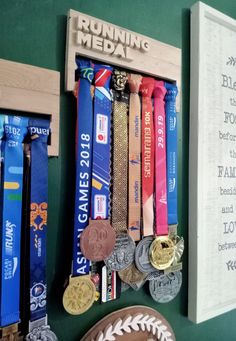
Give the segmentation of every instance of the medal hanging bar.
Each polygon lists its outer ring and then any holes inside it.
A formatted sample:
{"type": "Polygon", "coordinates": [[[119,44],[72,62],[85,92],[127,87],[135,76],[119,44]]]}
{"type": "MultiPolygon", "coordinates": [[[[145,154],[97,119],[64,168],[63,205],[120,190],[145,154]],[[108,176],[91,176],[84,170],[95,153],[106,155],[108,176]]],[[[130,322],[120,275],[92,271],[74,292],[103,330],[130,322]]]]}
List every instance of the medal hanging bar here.
{"type": "Polygon", "coordinates": [[[135,244],[132,238],[127,233],[127,213],[128,209],[127,204],[128,184],[127,180],[128,174],[128,119],[127,115],[128,109],[128,103],[129,97],[124,91],[127,80],[127,75],[125,71],[114,70],[113,75],[113,84],[114,88],[113,93],[114,102],[113,109],[113,184],[112,207],[112,226],[116,233],[116,243],[113,251],[109,257],[104,260],[109,270],[118,271],[128,267],[133,262],[134,258],[135,244]]]}
{"type": "Polygon", "coordinates": [[[142,82],[140,87],[140,91],[142,96],[142,195],[143,217],[143,236],[152,236],[153,234],[154,214],[153,210],[154,204],[154,137],[153,116],[152,95],[155,81],[154,78],[148,77],[143,77],[142,82]]]}
{"type": "Polygon", "coordinates": [[[77,98],[77,115],[76,140],[77,144],[76,149],[76,178],[75,201],[74,227],[73,250],[72,275],[70,276],[69,283],[63,295],[63,305],[66,311],[73,315],[78,315],[83,313],[91,307],[95,299],[96,289],[94,284],[91,280],[89,275],[90,265],[90,261],[84,257],[81,251],[80,242],[80,238],[81,234],[89,223],[90,205],[91,183],[92,158],[93,114],[93,108],[92,103],[93,95],[91,82],[92,83],[94,76],[94,70],[92,62],[79,57],[76,61],[78,67],[79,75],[77,98]],[[78,291],[80,291],[80,295],[78,297],[78,291]]]}
{"type": "Polygon", "coordinates": [[[110,90],[110,83],[112,71],[112,67],[104,65],[95,64],[94,68],[95,74],[94,110],[93,152],[92,171],[91,209],[91,213],[92,219],[90,219],[89,226],[85,229],[81,235],[81,249],[84,256],[91,261],[102,261],[110,255],[115,245],[115,233],[113,228],[111,227],[109,218],[110,208],[110,183],[111,179],[110,170],[111,157],[110,153],[111,135],[111,114],[112,106],[110,90]]]}
{"type": "Polygon", "coordinates": [[[128,212],[128,232],[135,242],[140,240],[141,218],[141,107],[139,95],[139,90],[142,78],[142,75],[130,74],[128,76],[128,81],[130,90],[129,111],[129,180],[128,184],[129,188],[129,192],[128,199],[129,197],[128,212]]]}
{"type": "Polygon", "coordinates": [[[156,210],[155,221],[156,226],[155,231],[156,238],[155,238],[150,247],[150,260],[152,265],[159,270],[163,270],[171,265],[174,259],[174,245],[168,234],[167,209],[166,186],[166,141],[165,118],[165,105],[164,101],[166,90],[163,81],[155,81],[154,98],[154,114],[155,136],[155,206],[156,210]]]}
{"type": "Polygon", "coordinates": [[[31,340],[35,338],[40,339],[46,338],[52,340],[57,340],[56,335],[51,331],[47,321],[47,294],[46,271],[46,242],[47,220],[48,198],[48,156],[47,147],[50,123],[48,120],[38,119],[29,119],[29,126],[28,128],[31,141],[31,150],[30,154],[31,162],[30,189],[30,276],[30,311],[29,332],[26,337],[26,340],[31,340]]]}
{"type": "Polygon", "coordinates": [[[20,251],[21,229],[22,196],[23,178],[23,141],[27,132],[27,125],[28,119],[15,116],[9,117],[5,115],[4,133],[5,131],[5,139],[2,145],[2,151],[4,159],[3,174],[2,205],[2,225],[1,272],[1,289],[0,312],[0,322],[2,337],[9,337],[13,338],[18,336],[19,311],[20,289],[20,251]]]}

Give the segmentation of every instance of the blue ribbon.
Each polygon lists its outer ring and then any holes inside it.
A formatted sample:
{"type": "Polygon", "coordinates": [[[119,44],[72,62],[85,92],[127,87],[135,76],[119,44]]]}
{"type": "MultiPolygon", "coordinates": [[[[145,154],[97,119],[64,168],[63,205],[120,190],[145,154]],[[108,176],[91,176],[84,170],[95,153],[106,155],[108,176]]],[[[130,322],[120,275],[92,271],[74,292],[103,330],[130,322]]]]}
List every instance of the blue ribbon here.
{"type": "Polygon", "coordinates": [[[76,276],[88,274],[90,269],[90,261],[85,258],[82,253],[80,247],[80,235],[88,224],[90,211],[91,178],[92,146],[93,116],[91,85],[94,75],[93,65],[91,61],[80,58],[76,60],[79,73],[79,82],[77,98],[77,139],[76,162],[76,181],[75,202],[74,225],[73,252],[73,264],[72,275],[76,276]]]}
{"type": "Polygon", "coordinates": [[[47,218],[48,196],[48,161],[47,146],[50,122],[48,120],[40,119],[30,119],[28,128],[31,139],[31,182],[30,205],[30,320],[33,321],[41,318],[46,315],[47,292],[46,283],[46,240],[47,218]]]}
{"type": "Polygon", "coordinates": [[[166,117],[167,143],[167,196],[168,218],[168,224],[170,225],[178,223],[177,210],[177,161],[178,163],[177,154],[177,126],[176,103],[176,97],[178,93],[177,85],[166,83],[165,84],[167,91],[165,98],[166,104],[165,103],[166,117]]]}
{"type": "Polygon", "coordinates": [[[110,147],[111,141],[110,134],[111,116],[112,106],[110,90],[110,83],[112,71],[112,67],[104,65],[95,64],[95,85],[94,108],[94,122],[93,145],[93,154],[92,177],[91,209],[92,219],[107,219],[109,215],[110,185],[110,147]]]}
{"type": "Polygon", "coordinates": [[[28,119],[15,116],[5,116],[5,122],[4,126],[5,136],[5,140],[2,144],[2,150],[4,158],[3,185],[2,201],[3,205],[2,218],[1,253],[1,278],[0,317],[0,327],[19,322],[19,306],[20,284],[20,249],[21,227],[22,196],[23,178],[23,150],[22,143],[27,132],[27,127],[28,119]]]}

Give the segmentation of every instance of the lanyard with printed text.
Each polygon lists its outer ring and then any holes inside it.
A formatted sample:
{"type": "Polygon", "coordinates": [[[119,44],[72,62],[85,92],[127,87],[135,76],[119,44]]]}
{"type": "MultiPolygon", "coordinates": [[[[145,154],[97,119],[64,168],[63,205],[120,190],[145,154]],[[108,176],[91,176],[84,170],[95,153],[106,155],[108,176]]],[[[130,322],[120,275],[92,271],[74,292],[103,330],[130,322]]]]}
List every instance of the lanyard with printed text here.
{"type": "Polygon", "coordinates": [[[30,310],[29,333],[26,337],[26,340],[32,340],[34,337],[38,339],[43,339],[43,337],[53,340],[57,340],[56,335],[51,331],[47,321],[47,293],[46,270],[46,245],[47,223],[48,199],[48,156],[47,147],[50,123],[48,120],[40,119],[30,119],[28,128],[31,141],[30,159],[31,163],[30,188],[30,260],[30,310]]]}
{"type": "Polygon", "coordinates": [[[5,116],[4,133],[5,131],[5,139],[2,144],[2,151],[4,159],[3,172],[2,206],[1,249],[1,278],[0,317],[0,327],[19,322],[19,307],[20,285],[20,250],[21,228],[22,195],[23,179],[23,147],[22,143],[27,132],[27,119],[14,116],[5,116]]]}
{"type": "Polygon", "coordinates": [[[74,224],[73,253],[72,274],[69,280],[69,284],[66,288],[63,297],[63,305],[66,311],[73,315],[80,315],[91,307],[95,299],[96,289],[94,284],[91,280],[89,274],[90,266],[90,262],[82,253],[80,245],[80,240],[81,234],[89,223],[90,205],[91,183],[92,155],[93,125],[93,89],[91,84],[94,77],[93,62],[79,57],[76,61],[78,68],[79,77],[77,97],[77,115],[76,140],[77,144],[76,149],[76,178],[75,201],[74,224]],[[88,298],[84,300],[84,295],[88,298]],[[78,297],[78,292],[80,293],[78,297]]]}
{"type": "Polygon", "coordinates": [[[81,235],[80,243],[82,252],[85,257],[92,261],[102,261],[110,255],[115,245],[115,233],[110,224],[109,214],[110,210],[110,186],[111,176],[110,171],[111,155],[110,151],[111,139],[111,116],[112,106],[110,88],[110,83],[112,71],[112,67],[100,64],[94,64],[95,77],[94,110],[93,152],[92,167],[91,211],[91,218],[88,226],[81,235]]]}
{"type": "Polygon", "coordinates": [[[176,97],[178,93],[178,90],[176,85],[168,83],[164,83],[167,91],[165,98],[166,104],[165,103],[166,117],[167,143],[167,194],[168,216],[168,224],[173,225],[178,223],[177,212],[177,118],[175,106],[176,106],[176,97]]]}

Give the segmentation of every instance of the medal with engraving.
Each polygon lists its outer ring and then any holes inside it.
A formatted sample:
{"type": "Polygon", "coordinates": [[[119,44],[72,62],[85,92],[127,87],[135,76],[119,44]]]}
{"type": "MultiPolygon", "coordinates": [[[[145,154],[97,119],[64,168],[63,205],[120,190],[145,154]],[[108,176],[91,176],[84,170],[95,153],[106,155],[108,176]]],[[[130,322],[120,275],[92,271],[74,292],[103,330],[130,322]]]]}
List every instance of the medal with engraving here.
{"type": "Polygon", "coordinates": [[[165,118],[165,107],[164,100],[166,92],[166,89],[163,81],[155,81],[154,96],[154,117],[155,139],[155,208],[156,212],[155,227],[155,231],[156,237],[150,247],[150,259],[152,266],[159,270],[163,270],[171,265],[174,259],[174,244],[172,240],[168,235],[167,208],[166,178],[166,141],[165,118]]]}
{"type": "Polygon", "coordinates": [[[63,296],[63,305],[68,313],[72,315],[78,315],[83,313],[87,311],[93,304],[95,300],[96,290],[94,283],[91,280],[90,276],[79,276],[75,277],[71,277],[69,284],[63,296]]]}
{"type": "Polygon", "coordinates": [[[81,250],[80,243],[80,236],[89,223],[90,205],[92,157],[93,123],[93,113],[92,100],[93,93],[91,84],[94,76],[93,64],[88,60],[79,57],[76,61],[78,68],[79,77],[77,93],[77,123],[76,160],[76,177],[75,200],[74,223],[73,253],[72,272],[67,288],[65,290],[63,298],[63,306],[68,313],[75,315],[81,314],[90,308],[94,302],[96,289],[94,284],[89,276],[90,265],[90,261],[84,257],[81,250]]]}
{"type": "Polygon", "coordinates": [[[120,277],[122,281],[130,285],[133,283],[138,283],[144,280],[146,276],[147,275],[143,273],[137,269],[134,263],[133,263],[128,267],[118,272],[119,276],[120,277]]]}
{"type": "Polygon", "coordinates": [[[83,255],[88,259],[94,261],[102,261],[110,255],[115,245],[115,233],[113,228],[111,227],[109,219],[110,205],[110,169],[111,157],[110,153],[111,135],[111,113],[112,107],[110,89],[110,82],[112,71],[112,67],[105,65],[95,64],[94,68],[95,74],[94,110],[93,152],[92,169],[91,209],[91,213],[92,219],[90,219],[89,226],[85,229],[81,235],[80,244],[83,255]]]}
{"type": "Polygon", "coordinates": [[[155,279],[151,280],[150,279],[149,286],[150,294],[155,301],[161,303],[165,303],[169,302],[175,298],[179,292],[182,284],[182,273],[179,271],[164,275],[162,275],[155,279]]]}
{"type": "Polygon", "coordinates": [[[140,271],[144,273],[148,273],[152,272],[156,270],[152,265],[150,261],[149,252],[150,247],[152,242],[153,242],[153,237],[147,237],[143,239],[138,243],[138,244],[135,251],[135,263],[137,267],[140,271]]]}
{"type": "Polygon", "coordinates": [[[128,109],[128,96],[124,91],[127,80],[127,76],[126,72],[114,70],[113,75],[113,84],[114,88],[113,93],[114,102],[113,109],[113,170],[112,168],[113,178],[112,205],[112,212],[111,219],[113,228],[116,233],[116,241],[114,249],[109,257],[107,257],[104,261],[108,268],[114,271],[119,271],[128,267],[132,262],[133,264],[135,249],[135,244],[132,238],[127,233],[127,215],[128,209],[127,205],[128,187],[128,183],[127,179],[128,173],[128,119],[127,115],[128,109]]]}
{"type": "Polygon", "coordinates": [[[31,140],[30,149],[30,170],[31,168],[30,183],[30,251],[29,255],[30,261],[30,290],[29,294],[30,300],[30,307],[29,332],[26,337],[26,340],[33,340],[37,334],[37,340],[57,340],[56,336],[49,328],[47,316],[47,293],[46,270],[46,244],[48,193],[48,158],[47,147],[49,132],[50,121],[42,119],[30,119],[28,128],[31,140]]]}
{"type": "Polygon", "coordinates": [[[134,259],[135,249],[135,243],[131,237],[127,234],[126,233],[122,233],[117,235],[114,249],[109,257],[106,259],[104,261],[108,268],[114,271],[119,271],[126,268],[132,263],[134,259]]]}

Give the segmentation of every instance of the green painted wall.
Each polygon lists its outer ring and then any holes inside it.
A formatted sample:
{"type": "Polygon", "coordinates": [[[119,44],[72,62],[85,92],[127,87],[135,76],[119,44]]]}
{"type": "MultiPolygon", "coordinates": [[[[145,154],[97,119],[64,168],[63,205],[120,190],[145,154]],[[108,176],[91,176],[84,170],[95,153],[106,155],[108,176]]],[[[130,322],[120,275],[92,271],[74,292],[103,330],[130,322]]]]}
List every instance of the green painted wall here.
{"type": "MultiPolygon", "coordinates": [[[[188,211],[188,173],[189,89],[190,7],[196,0],[109,0],[0,0],[0,58],[21,62],[60,71],[61,75],[60,148],[60,158],[49,159],[49,218],[48,241],[48,282],[49,302],[48,311],[51,326],[61,341],[78,341],[87,330],[96,322],[104,316],[114,310],[133,304],[145,304],[156,309],[166,317],[174,329],[177,341],[222,340],[236,340],[236,310],[196,326],[187,319],[188,286],[187,273],[187,251],[184,260],[183,284],[181,292],[173,302],[164,305],[156,304],[151,298],[146,287],[137,293],[129,291],[124,294],[120,300],[102,305],[97,304],[87,313],[79,317],[70,316],[63,310],[62,303],[63,284],[70,271],[70,266],[73,218],[73,204],[74,170],[73,149],[75,118],[75,104],[72,95],[64,93],[64,63],[66,32],[66,16],[68,9],[72,8],[154,38],[182,49],[183,63],[182,71],[183,79],[182,85],[183,93],[182,111],[179,116],[179,223],[180,229],[187,242],[188,234],[188,225],[187,221],[188,211]]],[[[236,18],[236,0],[209,0],[205,2],[228,15],[236,18]]]]}

